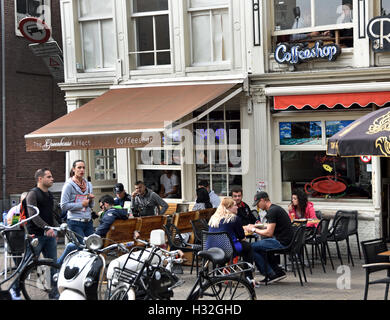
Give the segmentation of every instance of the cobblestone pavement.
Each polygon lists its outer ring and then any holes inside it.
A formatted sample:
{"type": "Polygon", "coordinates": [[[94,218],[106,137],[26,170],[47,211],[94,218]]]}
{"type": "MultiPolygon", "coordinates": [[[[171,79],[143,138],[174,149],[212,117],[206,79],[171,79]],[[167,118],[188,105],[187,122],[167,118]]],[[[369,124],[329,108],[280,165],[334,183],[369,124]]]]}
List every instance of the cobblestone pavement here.
{"type": "MultiPolygon", "coordinates": [[[[332,269],[329,263],[326,267],[326,273],[323,272],[321,265],[318,261],[313,270],[313,274],[310,274],[309,269],[305,268],[307,278],[307,282],[301,287],[299,278],[294,276],[293,272],[287,271],[287,277],[279,282],[264,286],[255,289],[258,300],[315,300],[319,301],[324,300],[362,300],[364,291],[365,273],[361,265],[364,262],[354,255],[355,266],[349,265],[340,266],[338,260],[334,256],[335,270],[332,269]]],[[[177,275],[186,282],[181,287],[175,288],[173,300],[182,300],[186,298],[196,280],[196,271],[191,275],[189,266],[183,266],[183,274],[177,275]]],[[[370,285],[368,299],[371,300],[383,300],[384,296],[385,285],[370,285]]],[[[0,270],[3,270],[4,262],[3,247],[0,250],[0,270]]],[[[385,272],[381,272],[377,275],[371,274],[371,280],[385,276],[385,272]]],[[[58,256],[63,250],[63,245],[58,245],[58,256]]],[[[255,276],[258,281],[263,278],[257,271],[255,276]]]]}

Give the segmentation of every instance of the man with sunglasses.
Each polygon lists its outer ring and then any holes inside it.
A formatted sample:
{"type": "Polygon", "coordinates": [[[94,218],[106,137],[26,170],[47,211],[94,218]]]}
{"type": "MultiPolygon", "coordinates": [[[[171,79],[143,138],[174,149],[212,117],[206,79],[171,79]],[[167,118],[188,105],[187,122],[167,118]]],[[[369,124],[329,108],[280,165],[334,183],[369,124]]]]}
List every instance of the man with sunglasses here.
{"type": "Polygon", "coordinates": [[[99,200],[99,206],[103,211],[99,217],[100,223],[95,232],[97,234],[102,237],[106,235],[109,230],[110,226],[114,223],[114,221],[118,219],[127,220],[128,218],[128,214],[127,209],[123,209],[120,205],[115,205],[113,196],[107,195],[103,195],[99,200]]]}
{"type": "MultiPolygon", "coordinates": [[[[125,220],[128,219],[128,214],[126,209],[124,209],[120,206],[115,206],[113,197],[109,195],[103,195],[99,200],[99,205],[102,210],[101,214],[99,218],[100,220],[100,224],[97,228],[94,233],[95,233],[104,238],[113,222],[117,219],[121,219],[125,220]]],[[[69,242],[66,247],[59,259],[58,257],[57,263],[61,265],[66,256],[71,252],[75,250],[80,249],[73,242],[69,242]]]]}

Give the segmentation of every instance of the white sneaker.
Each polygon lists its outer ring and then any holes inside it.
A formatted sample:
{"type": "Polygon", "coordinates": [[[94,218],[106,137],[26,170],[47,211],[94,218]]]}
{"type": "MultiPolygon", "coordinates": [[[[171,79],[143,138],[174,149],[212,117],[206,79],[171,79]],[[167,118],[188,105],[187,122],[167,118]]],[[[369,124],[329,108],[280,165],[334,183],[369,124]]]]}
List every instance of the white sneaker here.
{"type": "Polygon", "coordinates": [[[21,300],[21,297],[19,293],[19,296],[13,288],[10,289],[10,295],[11,293],[12,300],[21,300]]]}

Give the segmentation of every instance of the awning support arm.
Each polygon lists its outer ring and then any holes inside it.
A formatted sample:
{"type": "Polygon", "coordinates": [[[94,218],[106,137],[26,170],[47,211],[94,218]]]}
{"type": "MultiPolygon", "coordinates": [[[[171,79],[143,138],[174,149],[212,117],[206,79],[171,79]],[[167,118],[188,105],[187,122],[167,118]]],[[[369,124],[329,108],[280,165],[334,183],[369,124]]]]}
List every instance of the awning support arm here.
{"type": "Polygon", "coordinates": [[[230,94],[203,112],[199,115],[171,129],[172,131],[180,129],[189,125],[201,119],[205,116],[219,107],[227,101],[229,100],[244,90],[240,87],[230,94]]]}

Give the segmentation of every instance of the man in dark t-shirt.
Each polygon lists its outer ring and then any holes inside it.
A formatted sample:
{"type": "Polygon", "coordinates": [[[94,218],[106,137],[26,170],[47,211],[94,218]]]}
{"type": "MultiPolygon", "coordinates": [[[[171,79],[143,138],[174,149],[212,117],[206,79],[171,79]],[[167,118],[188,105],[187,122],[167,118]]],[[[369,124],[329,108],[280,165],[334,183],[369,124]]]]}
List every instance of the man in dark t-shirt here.
{"type": "Polygon", "coordinates": [[[290,243],[293,237],[293,230],[290,219],[286,211],[278,205],[272,204],[267,193],[263,191],[256,193],[253,205],[260,209],[267,211],[266,218],[268,223],[267,228],[262,230],[254,227],[254,225],[248,225],[244,227],[245,231],[255,233],[264,237],[264,239],[251,244],[252,246],[255,263],[261,274],[263,274],[266,278],[260,282],[272,283],[284,279],[286,276],[285,272],[278,266],[274,257],[269,255],[267,269],[265,265],[265,259],[266,251],[270,249],[283,249],[290,243]]]}

